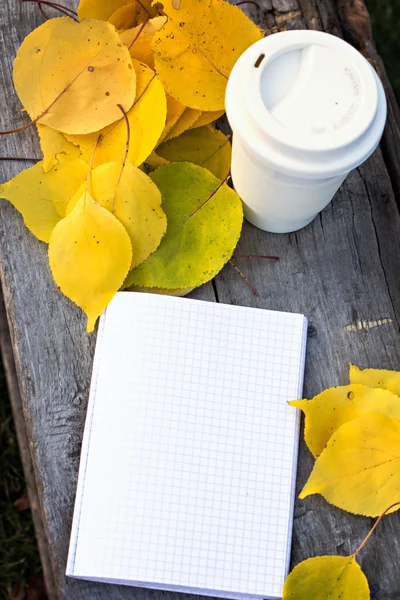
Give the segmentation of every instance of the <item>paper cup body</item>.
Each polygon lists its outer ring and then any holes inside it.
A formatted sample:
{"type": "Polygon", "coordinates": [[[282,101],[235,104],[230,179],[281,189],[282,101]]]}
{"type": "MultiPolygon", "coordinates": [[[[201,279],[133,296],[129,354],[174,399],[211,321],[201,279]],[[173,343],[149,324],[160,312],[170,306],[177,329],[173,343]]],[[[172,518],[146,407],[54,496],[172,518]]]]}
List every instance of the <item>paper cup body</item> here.
{"type": "Polygon", "coordinates": [[[228,82],[226,97],[226,113],[233,131],[232,178],[235,189],[243,200],[246,219],[261,229],[277,233],[295,231],[307,225],[330,201],[350,171],[358,166],[370,156],[380,141],[386,118],[386,99],[380,80],[366,59],[351,46],[339,38],[321,32],[300,30],[274,34],[254,44],[238,59],[228,82]]]}

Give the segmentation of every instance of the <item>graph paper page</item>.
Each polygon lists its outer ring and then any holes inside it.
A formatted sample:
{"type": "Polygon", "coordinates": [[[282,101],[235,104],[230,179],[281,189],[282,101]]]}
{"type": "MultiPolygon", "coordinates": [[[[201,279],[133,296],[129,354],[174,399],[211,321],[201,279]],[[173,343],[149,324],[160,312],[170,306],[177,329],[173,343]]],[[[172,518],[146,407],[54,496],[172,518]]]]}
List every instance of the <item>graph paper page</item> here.
{"type": "Polygon", "coordinates": [[[172,297],[135,293],[119,293],[108,307],[100,323],[82,453],[67,574],[78,577],[235,598],[241,595],[279,598],[287,570],[290,550],[299,418],[296,410],[287,405],[287,401],[301,396],[304,361],[306,321],[304,316],[172,297]]]}

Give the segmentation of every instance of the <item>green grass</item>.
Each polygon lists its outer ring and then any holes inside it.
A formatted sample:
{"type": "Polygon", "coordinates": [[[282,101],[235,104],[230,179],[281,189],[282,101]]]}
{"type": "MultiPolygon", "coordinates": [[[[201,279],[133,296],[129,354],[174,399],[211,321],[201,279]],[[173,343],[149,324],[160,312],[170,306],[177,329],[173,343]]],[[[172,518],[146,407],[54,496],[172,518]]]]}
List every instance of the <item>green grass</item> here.
{"type": "Polygon", "coordinates": [[[8,598],[13,584],[26,585],[31,577],[39,576],[41,572],[40,563],[35,539],[30,510],[18,511],[14,506],[14,502],[23,494],[25,487],[16,438],[12,420],[11,409],[7,395],[3,369],[0,361],[0,599],[4,600],[8,598]]]}
{"type": "Polygon", "coordinates": [[[390,80],[394,88],[399,103],[400,101],[400,70],[399,66],[400,52],[400,0],[366,0],[366,4],[371,16],[374,39],[378,50],[384,62],[390,80]]]}

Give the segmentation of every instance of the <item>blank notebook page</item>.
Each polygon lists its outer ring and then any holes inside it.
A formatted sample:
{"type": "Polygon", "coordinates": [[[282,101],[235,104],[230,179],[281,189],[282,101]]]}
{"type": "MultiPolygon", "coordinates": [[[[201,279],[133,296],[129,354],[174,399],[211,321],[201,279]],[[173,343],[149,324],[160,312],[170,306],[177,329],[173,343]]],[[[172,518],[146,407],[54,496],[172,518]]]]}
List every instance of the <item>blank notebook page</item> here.
{"type": "Polygon", "coordinates": [[[82,454],[67,570],[67,576],[231,598],[250,597],[279,598],[289,563],[299,424],[298,412],[286,404],[288,400],[301,397],[306,337],[306,319],[300,315],[163,296],[126,292],[117,294],[100,320],[82,454]]]}

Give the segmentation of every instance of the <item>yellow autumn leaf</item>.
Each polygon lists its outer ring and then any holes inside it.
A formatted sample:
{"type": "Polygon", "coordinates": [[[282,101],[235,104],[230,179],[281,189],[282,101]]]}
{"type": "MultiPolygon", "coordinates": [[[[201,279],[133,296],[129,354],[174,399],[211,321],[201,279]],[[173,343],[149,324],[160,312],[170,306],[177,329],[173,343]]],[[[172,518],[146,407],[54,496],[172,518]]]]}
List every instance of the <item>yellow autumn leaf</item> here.
{"type": "Polygon", "coordinates": [[[317,460],[310,476],[299,497],[302,499],[311,494],[320,494],[330,503],[351,513],[374,517],[378,516],[390,505],[400,498],[400,422],[380,414],[367,413],[342,425],[333,435],[317,460]]]}
{"type": "Polygon", "coordinates": [[[128,272],[132,259],[132,251],[129,235],[118,219],[92,199],[87,191],[82,196],[72,212],[57,224],[51,236],[49,246],[49,263],[55,281],[65,295],[82,309],[88,315],[87,332],[93,331],[96,321],[121,286],[128,272]]]}
{"type": "Polygon", "coordinates": [[[58,163],[57,155],[64,154],[75,158],[79,158],[80,154],[79,148],[67,140],[64,134],[44,125],[39,125],[38,123],[37,128],[39,136],[41,148],[43,153],[43,168],[45,172],[47,172],[58,163]]]}
{"type": "Polygon", "coordinates": [[[218,178],[222,180],[226,177],[230,169],[231,161],[231,146],[229,140],[223,133],[208,126],[187,131],[178,137],[162,143],[156,150],[157,156],[170,162],[190,162],[206,168],[218,178]]]}
{"type": "Polygon", "coordinates": [[[191,129],[202,127],[209,124],[213,123],[221,117],[225,112],[225,110],[221,110],[217,111],[202,111],[200,116],[194,123],[190,128],[191,129]]]}
{"type": "MultiPolygon", "coordinates": [[[[151,2],[147,2],[147,8],[145,5],[144,1],[142,0],[139,2],[131,1],[130,3],[123,6],[118,9],[112,14],[108,20],[113,25],[119,30],[127,30],[138,26],[148,14],[152,17],[154,17],[158,14],[158,10],[154,7],[151,6],[151,2]]],[[[162,17],[163,21],[165,22],[165,17],[162,17]]]]}
{"type": "MultiPolygon", "coordinates": [[[[161,194],[158,188],[146,174],[128,162],[126,163],[121,176],[121,162],[101,165],[91,172],[90,185],[90,191],[92,198],[109,211],[118,219],[125,228],[131,240],[132,252],[132,261],[130,267],[132,269],[141,263],[158,247],[167,227],[166,216],[161,206],[161,194]]],[[[84,193],[85,184],[83,184],[73,197],[68,207],[68,213],[72,212],[84,193]]]]}
{"type": "Polygon", "coordinates": [[[186,108],[182,114],[163,139],[163,141],[167,141],[174,138],[179,136],[191,127],[200,117],[202,113],[200,110],[190,108],[186,108]]]}
{"type": "MultiPolygon", "coordinates": [[[[163,86],[153,71],[147,66],[136,61],[133,62],[137,76],[137,88],[138,96],[133,106],[127,114],[131,132],[128,159],[133,165],[138,166],[149,156],[157,143],[165,124],[166,116],[166,100],[163,86]]],[[[123,158],[127,139],[127,131],[125,119],[121,118],[117,123],[103,131],[83,136],[68,136],[69,140],[80,147],[83,160],[89,163],[93,148],[101,132],[101,138],[97,145],[94,160],[94,166],[115,161],[123,158]]]]}
{"type": "Polygon", "coordinates": [[[120,8],[135,1],[133,0],[80,0],[79,5],[77,10],[79,19],[97,19],[106,21],[120,8]]]}
{"type": "Polygon", "coordinates": [[[14,82],[19,98],[33,120],[63,132],[73,134],[84,134],[98,130],[119,119],[122,113],[116,104],[121,104],[127,112],[134,102],[136,90],[136,76],[128,49],[122,44],[114,27],[108,23],[95,20],[84,20],[79,24],[67,16],[55,19],[50,19],[27,36],[18,50],[14,64],[14,82]]]}
{"type": "Polygon", "coordinates": [[[396,395],[400,396],[400,372],[388,370],[368,369],[360,369],[354,365],[350,365],[349,371],[350,383],[357,383],[367,385],[376,388],[382,388],[388,390],[396,395]]]}
{"type": "Polygon", "coordinates": [[[370,600],[370,594],[368,582],[363,572],[353,556],[320,556],[303,561],[297,565],[289,575],[284,583],[282,600],[370,600]]]}
{"type": "Polygon", "coordinates": [[[40,240],[48,243],[52,232],[57,223],[65,214],[66,208],[71,197],[86,178],[88,167],[82,160],[65,155],[57,156],[58,164],[46,173],[43,168],[42,161],[30,168],[23,171],[10,181],[0,186],[0,197],[7,199],[23,216],[26,227],[40,240]]]}
{"type": "Polygon", "coordinates": [[[314,457],[319,456],[334,432],[346,422],[368,412],[383,414],[389,417],[400,421],[400,398],[387,390],[375,389],[365,385],[355,384],[327,389],[310,400],[300,400],[288,402],[289,404],[302,410],[305,416],[305,440],[314,457]]]}
{"type": "Polygon", "coordinates": [[[166,94],[167,107],[166,122],[163,130],[158,142],[160,144],[164,139],[183,113],[186,107],[171,96],[166,94]]]}
{"type": "Polygon", "coordinates": [[[136,60],[145,64],[149,67],[154,70],[154,55],[151,46],[151,44],[154,34],[160,30],[164,25],[166,21],[166,16],[160,16],[149,20],[144,27],[138,26],[120,33],[121,41],[128,47],[131,57],[136,60]],[[130,44],[134,41],[133,45],[130,44]]]}
{"type": "Polygon", "coordinates": [[[241,54],[251,45],[262,38],[262,32],[240,9],[222,0],[180,0],[179,10],[174,5],[174,0],[163,0],[164,13],[168,16],[168,21],[161,31],[154,36],[152,46],[154,51],[156,70],[169,94],[186,106],[205,111],[216,111],[224,109],[225,90],[228,78],[235,63],[241,54]]]}
{"type": "Polygon", "coordinates": [[[174,289],[181,289],[198,286],[212,279],[231,257],[240,235],[243,219],[242,203],[236,192],[215,177],[207,170],[191,163],[171,163],[151,173],[151,177],[161,192],[163,199],[163,208],[167,216],[167,231],[158,248],[148,259],[130,273],[125,283],[125,287],[135,286],[174,289]]]}

